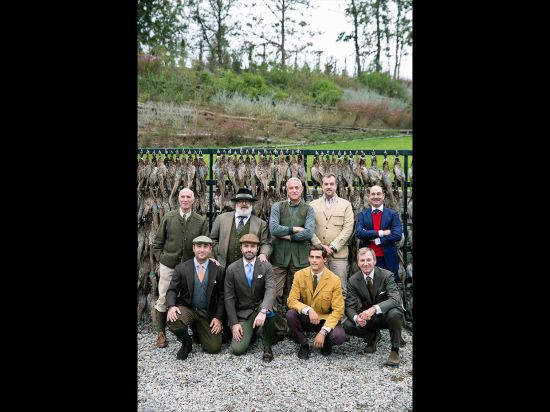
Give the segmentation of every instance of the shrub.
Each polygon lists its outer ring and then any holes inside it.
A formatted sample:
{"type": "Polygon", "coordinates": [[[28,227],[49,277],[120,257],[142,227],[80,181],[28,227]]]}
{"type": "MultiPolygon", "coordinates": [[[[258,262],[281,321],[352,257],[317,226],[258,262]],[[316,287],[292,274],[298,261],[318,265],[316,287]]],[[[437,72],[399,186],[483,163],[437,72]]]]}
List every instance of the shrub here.
{"type": "Polygon", "coordinates": [[[150,73],[159,74],[162,64],[160,57],[147,54],[138,54],[138,75],[145,75],[150,73]]]}
{"type": "Polygon", "coordinates": [[[329,105],[333,106],[339,101],[343,93],[341,89],[334,83],[329,80],[323,79],[318,79],[313,83],[312,88],[312,95],[316,103],[323,105],[329,105]]]}
{"type": "Polygon", "coordinates": [[[396,97],[407,101],[407,92],[405,86],[400,81],[392,79],[389,75],[377,72],[373,72],[371,73],[361,73],[358,80],[370,89],[374,90],[383,95],[390,97],[396,97]]]}

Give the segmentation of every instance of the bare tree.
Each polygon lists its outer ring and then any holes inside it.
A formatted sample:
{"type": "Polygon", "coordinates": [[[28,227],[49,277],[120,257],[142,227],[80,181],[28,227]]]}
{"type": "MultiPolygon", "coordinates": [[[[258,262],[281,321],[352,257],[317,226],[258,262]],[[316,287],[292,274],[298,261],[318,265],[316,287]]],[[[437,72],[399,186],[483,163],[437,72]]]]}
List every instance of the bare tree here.
{"type": "Polygon", "coordinates": [[[197,24],[201,34],[201,38],[206,44],[210,54],[209,58],[210,64],[219,67],[228,67],[230,59],[229,46],[228,38],[238,33],[240,29],[239,23],[229,24],[231,7],[236,6],[239,0],[190,0],[189,3],[192,8],[192,18],[197,24]]]}
{"type": "MultiPolygon", "coordinates": [[[[299,39],[304,38],[307,34],[310,38],[314,33],[307,30],[308,23],[304,19],[304,13],[310,6],[310,0],[262,0],[261,4],[265,5],[275,20],[270,26],[271,31],[266,32],[262,30],[258,32],[258,27],[264,27],[265,16],[258,15],[252,16],[251,21],[247,25],[252,31],[250,33],[260,38],[267,45],[272,46],[275,50],[277,58],[280,58],[280,63],[283,68],[287,65],[288,56],[294,53],[298,53],[302,51],[307,47],[311,46],[312,42],[300,43],[299,39]]],[[[252,3],[252,8],[256,7],[256,3],[252,3]]]]}
{"type": "Polygon", "coordinates": [[[351,33],[341,32],[336,40],[345,42],[353,40],[355,52],[355,74],[358,78],[362,71],[361,58],[371,53],[368,49],[370,45],[370,34],[365,30],[369,21],[369,17],[366,12],[367,8],[367,2],[359,0],[350,0],[345,10],[345,15],[351,18],[353,26],[351,33]]]}
{"type": "Polygon", "coordinates": [[[399,78],[400,65],[402,56],[407,53],[405,51],[405,46],[412,46],[412,21],[407,16],[412,9],[412,0],[395,0],[397,8],[397,16],[395,22],[395,63],[393,77],[395,79],[399,78]]]}

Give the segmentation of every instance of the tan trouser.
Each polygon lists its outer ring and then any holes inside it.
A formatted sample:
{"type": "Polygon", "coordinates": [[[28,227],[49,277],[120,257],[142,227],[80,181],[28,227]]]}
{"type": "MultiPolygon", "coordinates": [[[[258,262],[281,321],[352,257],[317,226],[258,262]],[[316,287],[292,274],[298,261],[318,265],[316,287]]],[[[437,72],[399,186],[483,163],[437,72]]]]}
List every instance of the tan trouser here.
{"type": "Polygon", "coordinates": [[[159,297],[156,302],[155,309],[160,312],[166,312],[166,294],[170,284],[174,271],[174,269],[166,266],[160,263],[159,272],[159,278],[158,289],[159,297]]]}
{"type": "Polygon", "coordinates": [[[348,260],[332,260],[328,259],[327,268],[340,277],[343,296],[345,300],[347,289],[347,281],[349,274],[349,265],[348,260]]]}

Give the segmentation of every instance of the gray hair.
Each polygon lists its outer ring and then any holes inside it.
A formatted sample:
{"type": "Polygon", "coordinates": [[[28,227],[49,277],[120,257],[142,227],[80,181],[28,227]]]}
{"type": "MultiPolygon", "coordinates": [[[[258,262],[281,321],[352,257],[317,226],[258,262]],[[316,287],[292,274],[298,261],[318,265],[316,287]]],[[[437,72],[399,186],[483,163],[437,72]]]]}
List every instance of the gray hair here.
{"type": "Polygon", "coordinates": [[[376,256],[374,250],[368,247],[361,247],[357,252],[357,258],[359,261],[359,257],[367,253],[371,253],[371,254],[373,258],[374,262],[376,262],[376,256]]]}
{"type": "Polygon", "coordinates": [[[295,181],[300,184],[300,186],[304,187],[302,185],[302,181],[297,177],[293,177],[289,178],[286,182],[286,185],[284,186],[288,186],[289,182],[294,181],[295,181]]]}
{"type": "Polygon", "coordinates": [[[184,191],[188,191],[191,192],[192,197],[194,198],[195,196],[194,197],[194,193],[191,189],[187,188],[184,188],[180,190],[178,194],[178,196],[182,194],[184,191]]]}

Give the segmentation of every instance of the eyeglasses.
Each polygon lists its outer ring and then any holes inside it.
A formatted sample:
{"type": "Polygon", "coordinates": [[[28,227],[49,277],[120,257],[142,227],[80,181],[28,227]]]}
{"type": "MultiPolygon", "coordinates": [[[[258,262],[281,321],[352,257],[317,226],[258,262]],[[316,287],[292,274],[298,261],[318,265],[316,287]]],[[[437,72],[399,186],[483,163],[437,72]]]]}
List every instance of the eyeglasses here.
{"type": "Polygon", "coordinates": [[[249,204],[252,202],[249,200],[238,200],[237,203],[240,204],[249,204]]]}

